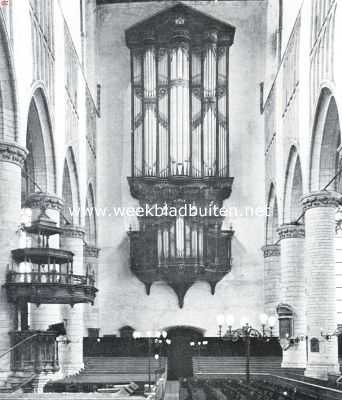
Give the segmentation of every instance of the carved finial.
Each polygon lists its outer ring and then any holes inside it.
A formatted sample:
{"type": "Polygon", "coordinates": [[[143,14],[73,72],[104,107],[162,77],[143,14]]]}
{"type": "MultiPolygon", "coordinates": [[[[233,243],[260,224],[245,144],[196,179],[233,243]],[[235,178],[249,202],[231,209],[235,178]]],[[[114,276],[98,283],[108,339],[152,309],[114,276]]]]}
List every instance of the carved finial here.
{"type": "Polygon", "coordinates": [[[175,24],[178,25],[184,25],[185,22],[185,18],[181,15],[180,15],[176,17],[175,20],[175,24]]]}

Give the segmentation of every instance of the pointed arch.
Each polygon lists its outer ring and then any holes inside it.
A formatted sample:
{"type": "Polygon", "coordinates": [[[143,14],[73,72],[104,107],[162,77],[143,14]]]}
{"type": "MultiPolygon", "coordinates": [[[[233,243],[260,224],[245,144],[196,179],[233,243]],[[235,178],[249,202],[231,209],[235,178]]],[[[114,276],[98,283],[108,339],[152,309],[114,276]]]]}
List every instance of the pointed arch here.
{"type": "Polygon", "coordinates": [[[275,244],[279,237],[277,231],[279,225],[279,221],[278,206],[276,193],[274,184],[271,183],[269,191],[267,206],[266,229],[266,245],[271,244],[275,244]]]}
{"type": "Polygon", "coordinates": [[[85,223],[85,240],[88,245],[96,246],[97,240],[96,214],[95,211],[95,199],[94,194],[93,187],[91,183],[89,183],[88,188],[86,200],[85,223]]]}
{"type": "Polygon", "coordinates": [[[37,88],[33,94],[29,107],[27,119],[27,123],[26,146],[29,152],[26,160],[22,174],[23,178],[22,193],[23,200],[31,193],[37,191],[52,193],[56,193],[56,167],[52,128],[47,102],[42,88],[37,88]]]}
{"type": "MultiPolygon", "coordinates": [[[[327,88],[323,88],[318,101],[313,129],[313,136],[311,149],[310,172],[311,170],[310,181],[310,191],[321,190],[326,187],[336,174],[340,160],[339,149],[341,142],[341,137],[339,115],[336,101],[331,91],[327,88]]],[[[341,179],[337,179],[329,185],[329,190],[341,190],[340,183],[341,179]]]]}
{"type": "Polygon", "coordinates": [[[8,36],[4,19],[0,13],[0,140],[9,142],[18,141],[18,125],[17,116],[18,116],[14,70],[12,57],[12,53],[10,48],[8,36]]]}
{"type": "Polygon", "coordinates": [[[63,215],[67,219],[60,222],[65,223],[69,222],[76,225],[80,225],[81,221],[80,204],[80,199],[79,182],[75,158],[74,153],[72,147],[68,147],[64,163],[63,172],[62,192],[62,196],[64,203],[63,215]],[[71,210],[76,211],[76,213],[71,212],[71,210]]]}
{"type": "Polygon", "coordinates": [[[303,195],[303,186],[302,171],[300,159],[297,149],[294,145],[290,149],[286,171],[285,182],[284,198],[283,213],[283,219],[284,223],[291,223],[297,221],[302,212],[302,208],[301,199],[303,195]]]}

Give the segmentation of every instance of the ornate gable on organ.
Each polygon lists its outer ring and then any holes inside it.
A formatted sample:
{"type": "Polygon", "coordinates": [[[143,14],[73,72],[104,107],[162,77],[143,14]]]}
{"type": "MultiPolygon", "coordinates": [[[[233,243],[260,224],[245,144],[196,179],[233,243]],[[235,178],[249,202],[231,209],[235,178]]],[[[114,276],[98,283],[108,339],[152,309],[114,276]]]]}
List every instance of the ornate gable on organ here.
{"type": "Polygon", "coordinates": [[[212,17],[184,4],[179,3],[152,16],[126,30],[126,42],[128,47],[140,46],[142,36],[147,42],[155,40],[161,43],[168,41],[171,35],[175,40],[177,37],[177,31],[179,31],[179,38],[191,38],[200,45],[203,39],[210,41],[219,41],[224,42],[229,46],[233,44],[235,32],[235,27],[227,23],[212,17]]]}

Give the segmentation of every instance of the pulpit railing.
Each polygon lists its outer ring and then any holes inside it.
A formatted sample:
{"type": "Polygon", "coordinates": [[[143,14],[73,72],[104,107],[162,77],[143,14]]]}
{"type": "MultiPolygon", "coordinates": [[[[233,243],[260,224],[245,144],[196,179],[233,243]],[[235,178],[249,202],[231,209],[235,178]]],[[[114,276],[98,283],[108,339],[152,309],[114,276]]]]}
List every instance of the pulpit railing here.
{"type": "Polygon", "coordinates": [[[91,275],[80,275],[68,274],[57,272],[45,272],[41,271],[37,272],[25,272],[9,271],[7,277],[7,283],[37,283],[73,285],[91,286],[95,286],[95,278],[91,275]]]}

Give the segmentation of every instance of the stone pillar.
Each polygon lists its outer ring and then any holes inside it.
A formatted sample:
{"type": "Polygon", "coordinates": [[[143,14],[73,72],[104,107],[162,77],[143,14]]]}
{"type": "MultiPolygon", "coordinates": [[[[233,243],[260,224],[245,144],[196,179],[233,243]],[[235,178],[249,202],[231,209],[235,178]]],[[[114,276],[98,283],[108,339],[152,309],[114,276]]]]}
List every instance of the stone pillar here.
{"type": "MultiPolygon", "coordinates": [[[[279,303],[280,295],[280,281],[281,277],[280,260],[280,246],[277,244],[270,244],[266,245],[262,248],[264,255],[264,309],[265,313],[269,316],[276,314],[276,309],[279,303]]],[[[274,329],[274,334],[277,335],[278,333],[278,329],[277,325],[274,329]]]]}
{"type": "MultiPolygon", "coordinates": [[[[305,231],[303,224],[284,224],[278,230],[279,235],[281,242],[281,280],[280,303],[289,305],[293,310],[293,337],[305,337],[306,326],[305,317],[305,289],[304,266],[304,253],[305,231]]],[[[303,339],[297,343],[292,345],[288,349],[283,351],[282,368],[305,368],[306,364],[306,344],[303,339]]]]}
{"type": "MultiPolygon", "coordinates": [[[[15,322],[15,310],[13,305],[7,302],[6,289],[2,286],[5,284],[8,265],[12,263],[11,256],[11,250],[19,247],[19,235],[16,233],[19,227],[21,212],[21,169],[23,166],[26,155],[26,150],[14,143],[9,143],[0,141],[0,181],[1,185],[0,196],[0,354],[8,350],[10,346],[9,331],[16,329],[15,322]]],[[[10,371],[10,353],[0,359],[0,384],[6,379],[10,371]]]]}
{"type": "Polygon", "coordinates": [[[327,191],[311,193],[303,197],[303,209],[305,213],[306,236],[305,247],[306,306],[308,353],[308,359],[305,376],[326,380],[329,374],[339,374],[337,338],[333,337],[329,341],[321,336],[321,332],[328,333],[333,333],[337,329],[336,298],[335,231],[336,223],[335,219],[336,209],[341,198],[339,193],[327,191]]]}
{"type": "MultiPolygon", "coordinates": [[[[69,345],[60,343],[60,362],[62,371],[66,376],[76,374],[84,367],[83,358],[84,315],[84,304],[76,304],[72,307],[68,305],[63,307],[64,320],[66,321],[66,328],[67,336],[70,341],[69,345]]],[[[85,275],[84,266],[83,245],[84,247],[84,230],[78,226],[72,225],[65,225],[63,228],[63,232],[61,238],[61,248],[74,252],[73,267],[73,275],[85,275]]]]}
{"type": "MultiPolygon", "coordinates": [[[[99,309],[98,300],[96,296],[95,300],[94,305],[88,304],[85,305],[85,314],[84,312],[85,321],[84,325],[85,329],[85,337],[88,333],[86,329],[91,328],[99,329],[99,309]]],[[[90,268],[94,273],[95,281],[95,287],[98,283],[98,261],[99,249],[96,247],[88,245],[84,245],[84,250],[85,264],[86,268],[90,268]]]]}
{"type": "MultiPolygon", "coordinates": [[[[25,202],[25,207],[32,209],[32,216],[31,220],[33,221],[37,219],[43,206],[46,207],[46,213],[51,219],[59,224],[60,216],[60,212],[63,206],[63,200],[56,196],[55,195],[43,192],[37,192],[29,195],[25,202]]],[[[34,304],[30,304],[29,307],[30,318],[29,323],[30,329],[41,330],[46,330],[49,325],[56,323],[63,322],[63,319],[61,313],[61,305],[57,304],[43,304],[38,307],[34,304]]],[[[51,248],[59,248],[59,239],[58,235],[55,235],[50,238],[49,244],[51,248]]]]}

